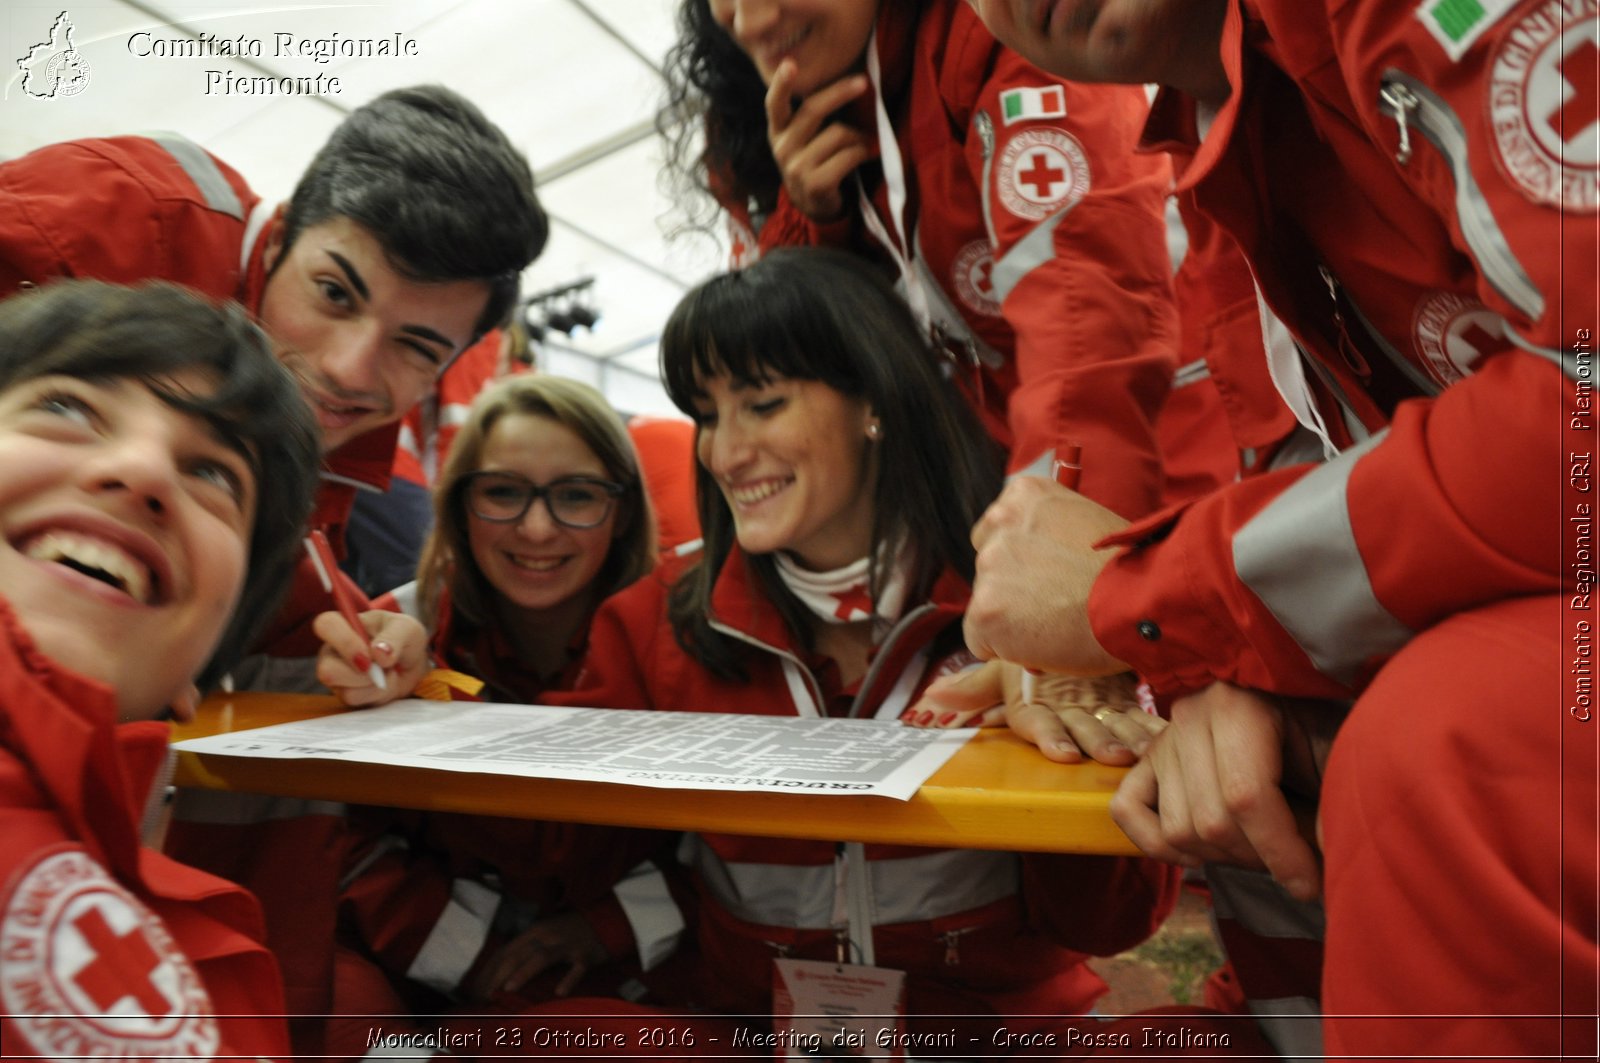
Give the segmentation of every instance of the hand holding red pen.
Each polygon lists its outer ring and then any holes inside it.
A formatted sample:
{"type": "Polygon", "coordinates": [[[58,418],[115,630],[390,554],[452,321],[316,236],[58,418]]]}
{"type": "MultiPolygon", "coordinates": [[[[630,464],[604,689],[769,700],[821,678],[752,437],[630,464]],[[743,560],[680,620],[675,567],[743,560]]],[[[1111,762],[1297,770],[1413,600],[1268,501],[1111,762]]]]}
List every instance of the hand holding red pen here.
{"type": "Polygon", "coordinates": [[[324,589],[332,596],[338,612],[352,630],[364,640],[368,652],[352,659],[358,668],[362,667],[360,660],[366,660],[365,668],[373,684],[381,690],[387,686],[383,670],[370,660],[371,640],[358,615],[358,609],[348,586],[337,577],[338,569],[328,540],[320,529],[312,529],[305,541],[305,547],[324,589]]]}
{"type": "Polygon", "coordinates": [[[1092,586],[1114,551],[1094,549],[1098,541],[1127,527],[1125,519],[1080,494],[1063,490],[1037,477],[1014,477],[973,530],[973,544],[977,548],[976,577],[964,624],[967,645],[980,659],[1000,658],[1023,666],[1079,675],[1103,675],[1129,670],[1099,645],[1088,622],[1087,605],[1092,586]]]}
{"type": "Polygon", "coordinates": [[[326,590],[331,594],[338,610],[321,614],[313,621],[313,630],[323,642],[317,665],[317,677],[349,706],[377,705],[409,694],[431,667],[427,651],[427,632],[417,620],[401,613],[379,610],[359,612],[355,592],[337,577],[328,543],[320,531],[312,531],[305,544],[326,590]]]}

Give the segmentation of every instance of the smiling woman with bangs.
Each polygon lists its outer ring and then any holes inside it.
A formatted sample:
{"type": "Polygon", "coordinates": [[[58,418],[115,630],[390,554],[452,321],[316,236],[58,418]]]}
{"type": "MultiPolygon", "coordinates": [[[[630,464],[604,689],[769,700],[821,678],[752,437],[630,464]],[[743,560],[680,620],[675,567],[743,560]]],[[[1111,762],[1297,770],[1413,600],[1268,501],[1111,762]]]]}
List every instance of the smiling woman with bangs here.
{"type": "MultiPolygon", "coordinates": [[[[908,312],[882,277],[858,258],[821,250],[786,250],[697,287],[678,305],[662,336],[663,375],[674,401],[696,420],[702,551],[607,601],[596,615],[583,668],[572,691],[546,700],[579,705],[790,716],[874,719],[892,727],[928,682],[974,663],[961,642],[961,620],[974,568],[968,528],[1001,486],[1000,459],[959,397],[935,368],[908,312]]],[[[1011,1029],[1066,1030],[1105,989],[1083,962],[1085,952],[1117,952],[1150,934],[1171,903],[1175,878],[1150,861],[870,846],[697,834],[680,851],[700,902],[698,922],[682,931],[684,916],[663,890],[654,921],[632,924],[641,957],[663,957],[681,932],[694,937],[664,992],[670,1004],[744,1015],[772,1012],[773,960],[781,956],[827,960],[870,935],[878,965],[906,971],[912,1030],[949,1033],[952,1015],[971,1015],[969,1034],[987,1044],[1004,1014],[1011,1029]],[[850,927],[839,919],[841,882],[869,881],[874,925],[850,927]]]]}

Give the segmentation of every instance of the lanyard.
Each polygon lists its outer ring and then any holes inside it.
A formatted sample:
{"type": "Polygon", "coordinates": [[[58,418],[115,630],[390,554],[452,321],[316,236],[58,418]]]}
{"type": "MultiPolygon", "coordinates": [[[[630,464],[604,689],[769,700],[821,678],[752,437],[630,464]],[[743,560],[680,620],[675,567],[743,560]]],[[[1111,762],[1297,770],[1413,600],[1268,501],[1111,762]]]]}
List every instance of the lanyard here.
{"type": "Polygon", "coordinates": [[[868,229],[893,258],[906,288],[906,297],[916,319],[925,330],[931,327],[933,319],[922,277],[913,264],[915,254],[905,221],[905,210],[908,197],[908,184],[904,161],[885,105],[877,33],[875,28],[867,48],[867,71],[873,92],[878,144],[889,208],[895,231],[893,236],[889,233],[861,183],[857,180],[857,192],[861,215],[868,229]]]}

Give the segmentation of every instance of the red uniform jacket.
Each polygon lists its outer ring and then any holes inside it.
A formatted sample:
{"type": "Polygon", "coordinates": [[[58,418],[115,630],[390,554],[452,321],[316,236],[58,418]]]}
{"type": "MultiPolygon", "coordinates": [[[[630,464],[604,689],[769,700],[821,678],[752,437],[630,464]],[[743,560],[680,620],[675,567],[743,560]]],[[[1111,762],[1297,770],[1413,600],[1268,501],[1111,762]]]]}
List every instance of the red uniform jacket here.
{"type": "MultiPolygon", "coordinates": [[[[53,145],[0,165],[0,292],[8,292],[58,276],[91,277],[125,284],[156,278],[185,284],[215,299],[235,299],[254,313],[266,282],[265,245],[276,215],[229,166],[180,136],[85,139],[53,145]]],[[[269,940],[283,967],[291,1011],[324,1011],[330,972],[326,965],[326,942],[332,938],[332,905],[307,905],[306,897],[333,898],[343,846],[340,816],[327,814],[289,818],[282,803],[252,795],[186,792],[177,803],[166,850],[178,858],[247,885],[260,897],[267,915],[269,940]],[[318,942],[308,958],[298,950],[308,941],[318,942]]],[[[287,601],[256,643],[258,652],[246,665],[261,670],[254,684],[265,689],[306,689],[310,667],[304,660],[319,647],[309,622],[333,604],[307,559],[298,565],[287,601]]],[[[385,487],[393,459],[397,425],[364,434],[325,457],[323,480],[311,522],[326,529],[341,554],[344,529],[356,489],[385,487]]]]}
{"type": "Polygon", "coordinates": [[[628,420],[627,429],[637,451],[645,488],[656,516],[659,544],[664,554],[693,542],[700,537],[695,478],[696,466],[694,425],[683,419],[636,415],[628,420]]]}
{"type": "Polygon", "coordinates": [[[463,351],[438,378],[431,395],[410,410],[402,420],[391,474],[423,488],[431,487],[449,453],[455,437],[479,394],[497,379],[503,332],[494,328],[463,351]]]}
{"type": "MultiPolygon", "coordinates": [[[[1331,22],[1285,0],[1234,5],[1225,28],[1224,58],[1235,86],[1182,180],[1200,206],[1240,243],[1272,309],[1291,329],[1305,357],[1273,368],[1281,390],[1308,394],[1339,458],[1261,476],[1135,526],[1096,585],[1089,610],[1098,640],[1166,693],[1197,689],[1216,679],[1289,695],[1348,696],[1416,632],[1453,613],[1512,596],[1555,592],[1559,584],[1562,477],[1529,472],[1564,468],[1561,409],[1592,410],[1592,388],[1578,388],[1579,355],[1592,340],[1596,295],[1593,273],[1563,264],[1595,261],[1594,175],[1566,182],[1591,198],[1560,207],[1558,175],[1516,152],[1488,119],[1496,58],[1511,53],[1519,24],[1536,30],[1542,4],[1520,3],[1454,61],[1410,6],[1377,1],[1330,3],[1331,22]],[[1388,98],[1404,98],[1408,151],[1401,148],[1401,127],[1388,98]]],[[[1170,94],[1158,100],[1150,138],[1193,136],[1192,108],[1170,94]]]]}
{"type": "MultiPolygon", "coordinates": [[[[1085,953],[1109,954],[1131,946],[1150,934],[1171,907],[1176,880],[1165,867],[1142,860],[964,851],[873,845],[865,847],[876,905],[876,962],[909,971],[909,1009],[920,1014],[1081,1014],[1103,991],[1104,985],[1083,962],[1085,953]]],[[[666,580],[658,573],[604,602],[593,622],[585,665],[572,691],[545,699],[579,705],[778,715],[842,714],[869,718],[886,711],[891,727],[911,688],[890,696],[906,673],[917,690],[965,656],[958,627],[968,588],[954,575],[941,578],[930,601],[911,609],[885,638],[857,692],[828,693],[827,682],[787,633],[778,614],[753,588],[742,555],[734,551],[713,594],[717,625],[750,644],[749,683],[719,680],[680,648],[665,617],[666,580]],[[808,692],[801,706],[791,694],[791,683],[808,692]]],[[[838,942],[831,916],[838,846],[829,842],[698,834],[684,847],[700,901],[698,969],[684,987],[697,1005],[728,1013],[770,1012],[771,960],[780,954],[832,960],[838,942]]]]}
{"type": "MultiPolygon", "coordinates": [[[[1082,482],[1084,493],[1130,518],[1151,511],[1160,498],[1161,470],[1153,423],[1176,369],[1177,320],[1172,301],[1162,211],[1170,173],[1164,157],[1133,154],[1147,102],[1140,87],[1071,84],[1040,71],[997,43],[963,0],[942,0],[916,5],[897,0],[883,4],[877,31],[884,101],[907,175],[906,226],[920,287],[957,360],[957,375],[990,431],[1011,452],[1010,469],[1050,472],[1050,459],[1065,442],[1079,442],[1088,456],[1082,482]]],[[[855,210],[853,185],[845,186],[850,222],[817,227],[783,198],[758,227],[760,248],[830,243],[881,256],[885,251],[855,210]]],[[[876,214],[890,238],[898,238],[886,184],[872,166],[869,184],[876,214]]],[[[743,204],[729,204],[730,213],[743,226],[752,222],[743,204]]]]}
{"type": "MultiPolygon", "coordinates": [[[[195,144],[173,134],[81,140],[52,145],[0,165],[0,296],[59,277],[87,277],[126,284],[159,279],[182,284],[214,299],[237,301],[254,314],[266,281],[264,254],[268,234],[282,212],[261,201],[237,172],[195,144]]],[[[324,528],[341,555],[344,529],[357,490],[386,488],[398,427],[384,425],[327,454],[313,524],[324,528]]],[[[304,656],[318,648],[308,621],[331,605],[308,561],[299,567],[290,597],[257,645],[272,656],[304,656]]]]}
{"type": "Polygon", "coordinates": [[[156,722],[117,726],[114,699],[105,687],[76,676],[40,654],[4,602],[0,600],[0,838],[0,957],[0,1034],[9,1055],[53,1058],[285,1056],[289,1049],[279,971],[262,942],[261,916],[253,898],[235,886],[140,847],[137,824],[165,756],[167,726],[156,722]]]}
{"type": "Polygon", "coordinates": [[[1192,194],[1174,196],[1174,205],[1186,232],[1185,252],[1173,280],[1182,329],[1181,351],[1185,360],[1158,421],[1166,479],[1165,504],[1187,501],[1270,465],[1297,423],[1264,369],[1262,309],[1248,264],[1229,235],[1194,207],[1192,194]]]}
{"type": "MultiPolygon", "coordinates": [[[[1199,689],[1217,679],[1281,694],[1349,698],[1415,635],[1454,615],[1513,598],[1555,594],[1562,585],[1566,518],[1589,511],[1568,455],[1592,452],[1592,330],[1596,327],[1595,10],[1594,0],[1467,5],[1331,0],[1310,10],[1297,0],[1234,0],[1223,31],[1222,56],[1233,94],[1213,116],[1172,92],[1157,100],[1146,142],[1192,156],[1179,185],[1243,250],[1271,309],[1289,330],[1268,346],[1270,378],[1306,428],[1324,437],[1331,460],[1264,474],[1137,525],[1116,539],[1126,546],[1096,581],[1089,610],[1097,639],[1167,694],[1199,689]]],[[[1321,913],[1264,918],[1237,878],[1217,899],[1242,983],[1275,1014],[1315,1009],[1321,913]]],[[[1390,923],[1343,931],[1374,936],[1415,933],[1398,906],[1390,923]]],[[[1505,904],[1543,903],[1502,881],[1483,886],[1505,904]]],[[[1457,998],[1492,1005],[1495,986],[1472,985],[1457,998]]],[[[1449,908],[1429,902],[1432,918],[1447,924],[1449,908]]],[[[1580,594],[1571,607],[1594,615],[1580,594]]]]}

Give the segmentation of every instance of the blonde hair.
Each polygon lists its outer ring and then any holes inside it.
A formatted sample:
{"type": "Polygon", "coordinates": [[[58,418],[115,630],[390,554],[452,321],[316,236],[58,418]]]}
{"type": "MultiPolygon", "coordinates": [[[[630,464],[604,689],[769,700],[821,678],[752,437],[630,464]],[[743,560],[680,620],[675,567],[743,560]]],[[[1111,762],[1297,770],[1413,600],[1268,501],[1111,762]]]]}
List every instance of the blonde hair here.
{"type": "Polygon", "coordinates": [[[480,627],[493,621],[496,592],[473,559],[467,537],[467,515],[460,488],[463,479],[480,468],[486,441],[496,422],[510,413],[543,417],[573,431],[603,464],[607,476],[624,487],[617,506],[617,528],[605,561],[595,580],[598,602],[652,571],[657,553],[655,514],[643,486],[638,455],[620,416],[597,390],[577,380],[542,374],[520,374],[499,381],[480,394],[456,436],[437,481],[433,496],[434,524],[419,558],[417,586],[422,613],[432,628],[442,590],[448,586],[453,612],[480,627]]]}

